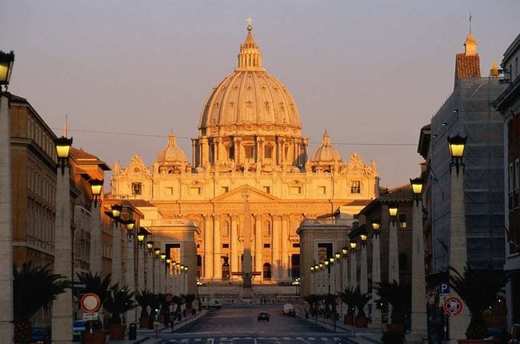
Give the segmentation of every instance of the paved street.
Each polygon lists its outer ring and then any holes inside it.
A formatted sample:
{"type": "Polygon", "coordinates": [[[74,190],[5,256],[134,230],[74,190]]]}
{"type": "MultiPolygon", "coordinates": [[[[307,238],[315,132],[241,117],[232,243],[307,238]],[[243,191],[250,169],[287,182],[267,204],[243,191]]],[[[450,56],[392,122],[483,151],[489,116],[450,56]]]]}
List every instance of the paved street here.
{"type": "Polygon", "coordinates": [[[354,338],[351,333],[341,332],[333,332],[315,324],[299,318],[288,317],[281,314],[282,305],[245,305],[241,306],[231,306],[209,312],[203,319],[174,333],[162,333],[162,343],[201,344],[209,343],[213,344],[286,344],[293,343],[316,344],[363,343],[374,343],[361,338],[354,338]],[[268,312],[271,316],[270,322],[257,322],[257,314],[263,311],[268,312]]]}

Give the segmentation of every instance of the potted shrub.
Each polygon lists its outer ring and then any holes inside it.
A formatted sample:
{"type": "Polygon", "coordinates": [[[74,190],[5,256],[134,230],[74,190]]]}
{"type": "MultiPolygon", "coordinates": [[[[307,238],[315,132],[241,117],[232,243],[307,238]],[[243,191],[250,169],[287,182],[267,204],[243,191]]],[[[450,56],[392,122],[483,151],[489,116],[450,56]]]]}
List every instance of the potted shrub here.
{"type": "Polygon", "coordinates": [[[133,298],[134,294],[125,288],[120,288],[118,284],[115,284],[111,289],[108,297],[105,303],[105,308],[110,314],[110,340],[117,340],[124,339],[125,333],[125,328],[122,322],[122,314],[136,307],[133,298]]]}
{"type": "Polygon", "coordinates": [[[370,299],[369,293],[364,293],[366,294],[361,293],[358,287],[353,294],[353,302],[357,310],[357,314],[354,322],[356,327],[365,328],[368,326],[368,319],[365,313],[364,309],[366,305],[370,299]]]}
{"type": "Polygon", "coordinates": [[[383,343],[391,343],[395,344],[402,343],[404,339],[404,326],[406,317],[408,316],[411,310],[411,289],[407,286],[401,285],[395,281],[391,282],[380,282],[375,288],[380,298],[377,302],[390,304],[392,307],[392,311],[390,316],[391,322],[385,329],[383,336],[383,343]]]}
{"type": "Polygon", "coordinates": [[[63,276],[51,273],[49,265],[41,266],[34,266],[30,263],[24,263],[20,269],[14,268],[13,280],[14,302],[14,343],[30,343],[32,340],[32,325],[30,319],[35,314],[41,309],[48,310],[53,302],[59,294],[65,292],[65,289],[70,287],[70,282],[65,280],[63,276]]]}
{"type": "Polygon", "coordinates": [[[144,290],[135,294],[135,299],[141,310],[140,313],[140,327],[143,328],[153,329],[153,321],[151,312],[153,311],[155,304],[155,294],[154,294],[144,290]]]}
{"type": "MultiPolygon", "coordinates": [[[[109,296],[111,280],[111,275],[109,274],[104,276],[97,274],[93,274],[90,272],[82,272],[76,274],[76,278],[80,283],[86,285],[82,292],[87,293],[94,293],[100,298],[101,306],[99,312],[101,315],[103,311],[103,306],[109,296]]],[[[83,340],[84,344],[101,344],[105,343],[105,332],[99,321],[98,322],[90,321],[87,324],[87,329],[83,335],[83,340]]],[[[78,292],[75,296],[78,300],[81,296],[78,292]]]]}
{"type": "Polygon", "coordinates": [[[344,292],[340,292],[339,295],[343,303],[347,304],[347,313],[344,317],[344,323],[347,325],[354,325],[354,321],[355,311],[356,307],[353,298],[354,288],[345,288],[344,292]]]}
{"type": "Polygon", "coordinates": [[[503,288],[507,282],[507,278],[502,270],[476,270],[472,269],[467,265],[462,275],[457,270],[450,268],[450,275],[449,279],[451,288],[455,291],[464,302],[471,315],[470,323],[466,331],[466,339],[459,340],[459,343],[469,344],[478,343],[485,343],[485,339],[488,335],[488,331],[486,323],[483,317],[484,311],[494,304],[498,294],[503,288]]]}

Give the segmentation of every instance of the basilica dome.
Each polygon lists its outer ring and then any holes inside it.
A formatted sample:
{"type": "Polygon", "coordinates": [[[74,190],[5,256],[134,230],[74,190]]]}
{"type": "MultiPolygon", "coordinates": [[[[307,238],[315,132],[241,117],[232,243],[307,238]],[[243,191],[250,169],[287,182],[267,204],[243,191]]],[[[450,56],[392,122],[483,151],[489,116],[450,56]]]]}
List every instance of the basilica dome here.
{"type": "Polygon", "coordinates": [[[234,135],[253,132],[259,133],[263,131],[275,135],[289,132],[293,135],[300,135],[301,125],[299,112],[293,97],[287,88],[276,78],[267,72],[262,65],[262,52],[253,37],[252,26],[249,25],[246,40],[241,46],[236,69],[222,80],[213,90],[203,110],[199,127],[202,135],[209,136],[234,135]]]}
{"type": "Polygon", "coordinates": [[[330,141],[330,137],[325,129],[323,136],[322,141],[320,145],[313,154],[312,161],[317,162],[340,162],[342,158],[338,150],[332,145],[330,141]]]}
{"type": "Polygon", "coordinates": [[[168,143],[166,147],[161,150],[157,157],[156,162],[162,164],[172,164],[179,163],[183,164],[188,162],[187,158],[184,152],[176,143],[176,137],[170,133],[168,137],[168,143]]]}

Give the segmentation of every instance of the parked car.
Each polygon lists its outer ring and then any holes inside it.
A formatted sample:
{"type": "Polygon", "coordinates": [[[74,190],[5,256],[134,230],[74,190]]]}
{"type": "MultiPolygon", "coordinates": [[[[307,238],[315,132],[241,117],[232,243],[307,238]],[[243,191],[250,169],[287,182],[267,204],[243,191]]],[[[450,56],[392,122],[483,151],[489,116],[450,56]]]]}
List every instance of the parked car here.
{"type": "Polygon", "coordinates": [[[73,322],[73,341],[81,341],[83,333],[86,331],[86,321],[84,320],[77,320],[73,322]]]}
{"type": "Polygon", "coordinates": [[[288,303],[286,304],[284,304],[283,307],[282,314],[288,316],[292,316],[294,317],[296,315],[294,306],[292,304],[288,303]]]}
{"type": "Polygon", "coordinates": [[[32,327],[31,342],[37,344],[47,344],[51,342],[50,333],[49,334],[49,329],[44,327],[32,327]]]}
{"type": "Polygon", "coordinates": [[[210,299],[208,303],[208,309],[220,309],[222,306],[221,302],[217,299],[210,299]]]}
{"type": "Polygon", "coordinates": [[[265,321],[269,322],[270,318],[270,315],[269,314],[265,312],[262,312],[258,314],[257,321],[265,321]]]}

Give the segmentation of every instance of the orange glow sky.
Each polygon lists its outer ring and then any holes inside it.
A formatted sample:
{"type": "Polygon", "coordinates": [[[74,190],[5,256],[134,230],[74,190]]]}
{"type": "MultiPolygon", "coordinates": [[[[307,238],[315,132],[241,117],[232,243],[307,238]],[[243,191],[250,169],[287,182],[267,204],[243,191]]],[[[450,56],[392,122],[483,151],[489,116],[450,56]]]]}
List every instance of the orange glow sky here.
{"type": "Polygon", "coordinates": [[[133,152],[140,153],[149,164],[166,142],[167,132],[172,129],[190,158],[191,148],[188,138],[195,136],[202,107],[212,88],[233,69],[240,44],[245,36],[246,17],[253,17],[255,38],[263,50],[265,68],[284,82],[296,99],[302,116],[304,134],[317,144],[325,127],[335,143],[381,143],[385,145],[337,145],[344,157],[357,151],[367,160],[377,160],[383,186],[395,186],[418,174],[420,159],[416,152],[419,128],[427,123],[452,90],[455,54],[463,51],[463,42],[468,29],[467,17],[470,10],[473,16],[473,32],[478,40],[483,72],[486,76],[493,60],[500,62],[502,53],[519,32],[520,0],[451,0],[419,1],[415,0],[327,1],[296,0],[234,1],[135,1],[129,0],[53,1],[4,0],[0,6],[0,50],[15,50],[16,59],[10,91],[26,97],[52,127],[61,128],[67,113],[76,145],[98,155],[111,165],[116,160],[126,163],[133,152]],[[108,132],[113,134],[94,133],[90,130],[108,132]],[[412,144],[405,146],[391,146],[397,143],[412,144]],[[112,133],[135,133],[141,135],[125,135],[112,133]]]}

